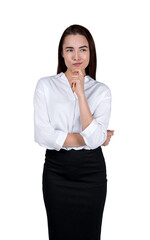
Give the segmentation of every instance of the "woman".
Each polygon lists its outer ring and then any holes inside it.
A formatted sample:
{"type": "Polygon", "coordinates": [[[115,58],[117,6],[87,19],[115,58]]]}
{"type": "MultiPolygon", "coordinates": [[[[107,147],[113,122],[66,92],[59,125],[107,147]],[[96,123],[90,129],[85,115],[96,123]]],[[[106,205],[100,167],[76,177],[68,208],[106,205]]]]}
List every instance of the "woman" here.
{"type": "Polygon", "coordinates": [[[111,92],[108,86],[103,83],[96,81],[96,53],[94,41],[90,33],[85,27],[78,25],[72,25],[65,30],[60,40],[58,52],[58,67],[56,75],[41,78],[37,83],[34,95],[34,138],[37,143],[46,148],[42,179],[43,195],[48,222],[49,240],[96,240],[100,239],[101,228],[103,212],[106,196],[107,180],[105,160],[102,151],[101,146],[107,146],[114,131],[107,130],[109,122],[111,107],[111,92]]]}

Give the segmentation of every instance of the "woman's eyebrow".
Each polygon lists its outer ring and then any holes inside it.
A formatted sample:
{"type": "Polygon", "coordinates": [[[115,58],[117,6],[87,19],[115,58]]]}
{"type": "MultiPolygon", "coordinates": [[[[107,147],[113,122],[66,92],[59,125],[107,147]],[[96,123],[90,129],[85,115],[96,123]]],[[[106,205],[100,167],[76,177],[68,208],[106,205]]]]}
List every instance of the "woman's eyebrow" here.
{"type": "MultiPolygon", "coordinates": [[[[89,47],[85,45],[80,47],[78,48],[87,48],[89,47]]],[[[73,49],[73,47],[68,47],[70,46],[64,48],[66,49],[70,48],[68,49],[73,49]]]]}
{"type": "Polygon", "coordinates": [[[78,48],[87,48],[89,47],[85,45],[80,47],[78,48]]]}
{"type": "Polygon", "coordinates": [[[65,49],[69,48],[73,49],[73,47],[65,47],[65,49]]]}

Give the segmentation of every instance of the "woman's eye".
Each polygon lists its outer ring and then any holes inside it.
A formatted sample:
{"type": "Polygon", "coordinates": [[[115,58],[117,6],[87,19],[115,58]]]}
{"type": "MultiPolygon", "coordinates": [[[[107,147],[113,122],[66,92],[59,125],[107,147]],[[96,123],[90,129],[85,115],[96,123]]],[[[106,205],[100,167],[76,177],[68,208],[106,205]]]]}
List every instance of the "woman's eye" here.
{"type": "Polygon", "coordinates": [[[86,51],[86,49],[81,49],[81,51],[86,51]]]}
{"type": "Polygon", "coordinates": [[[67,52],[72,52],[72,50],[70,49],[68,49],[67,52]]]}

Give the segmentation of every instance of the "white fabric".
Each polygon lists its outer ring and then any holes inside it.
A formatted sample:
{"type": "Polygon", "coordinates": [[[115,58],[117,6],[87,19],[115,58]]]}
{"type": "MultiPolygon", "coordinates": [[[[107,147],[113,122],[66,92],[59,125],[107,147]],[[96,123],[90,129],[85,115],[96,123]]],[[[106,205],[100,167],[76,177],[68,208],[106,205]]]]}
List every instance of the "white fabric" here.
{"type": "Polygon", "coordinates": [[[58,152],[60,149],[64,149],[68,150],[73,149],[77,150],[82,149],[94,149],[101,145],[105,142],[107,135],[107,130],[109,122],[111,111],[111,91],[107,85],[95,80],[86,74],[84,81],[84,90],[87,101],[92,115],[94,119],[86,128],[82,131],[78,98],[75,92],[72,91],[70,84],[68,80],[63,72],[56,75],[43,77],[39,79],[36,85],[33,102],[34,106],[34,140],[41,146],[47,149],[56,149],[58,152]],[[63,147],[66,138],[68,133],[80,133],[84,139],[86,145],[78,147],[63,147]]]}

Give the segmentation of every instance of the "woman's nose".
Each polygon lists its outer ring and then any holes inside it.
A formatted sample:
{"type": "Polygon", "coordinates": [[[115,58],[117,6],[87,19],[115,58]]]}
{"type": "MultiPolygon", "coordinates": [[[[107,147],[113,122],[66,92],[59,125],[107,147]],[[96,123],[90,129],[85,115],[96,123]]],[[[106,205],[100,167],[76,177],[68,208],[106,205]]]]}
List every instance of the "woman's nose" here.
{"type": "Polygon", "coordinates": [[[75,51],[77,52],[74,52],[74,57],[73,55],[74,60],[79,60],[80,59],[80,55],[79,52],[75,51]]]}

